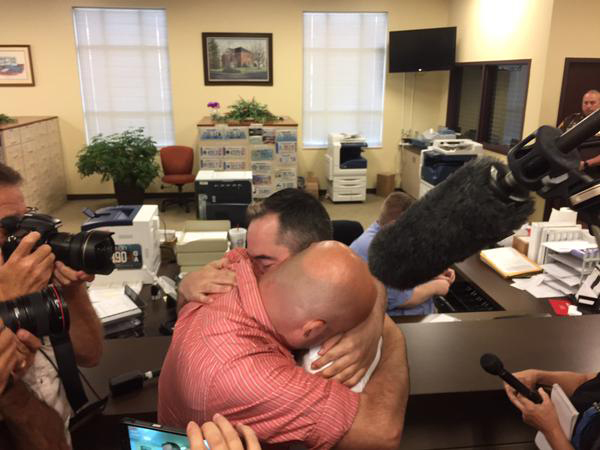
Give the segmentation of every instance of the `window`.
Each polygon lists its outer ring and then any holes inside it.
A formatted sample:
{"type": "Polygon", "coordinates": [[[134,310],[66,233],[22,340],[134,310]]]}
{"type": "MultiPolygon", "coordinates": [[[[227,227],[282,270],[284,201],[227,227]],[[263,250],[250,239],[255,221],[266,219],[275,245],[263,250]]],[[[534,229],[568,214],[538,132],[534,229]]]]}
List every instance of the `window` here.
{"type": "Polygon", "coordinates": [[[513,145],[522,139],[524,115],[529,77],[530,61],[508,61],[501,62],[457,64],[451,73],[448,105],[447,126],[461,132],[463,137],[482,142],[486,148],[504,153],[513,145]]]}
{"type": "Polygon", "coordinates": [[[168,54],[166,15],[164,10],[136,9],[118,9],[74,8],[74,24],[87,140],[98,134],[109,134],[123,131],[131,127],[144,127],[146,135],[152,136],[159,146],[174,143],[168,54]]]}
{"type": "Polygon", "coordinates": [[[305,147],[326,147],[328,134],[332,132],[360,133],[365,136],[369,146],[382,146],[383,103],[385,83],[387,30],[387,13],[304,13],[304,90],[303,113],[303,142],[305,147]]]}

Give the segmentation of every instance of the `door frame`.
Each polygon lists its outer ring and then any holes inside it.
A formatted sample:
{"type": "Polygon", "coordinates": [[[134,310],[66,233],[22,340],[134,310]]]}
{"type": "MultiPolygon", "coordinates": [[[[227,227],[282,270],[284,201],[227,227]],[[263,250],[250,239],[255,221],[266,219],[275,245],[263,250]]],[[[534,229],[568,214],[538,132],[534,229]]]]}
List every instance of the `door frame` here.
{"type": "Polygon", "coordinates": [[[565,58],[565,62],[563,72],[563,76],[559,104],[558,113],[556,123],[558,125],[568,112],[563,110],[565,107],[566,99],[566,95],[567,81],[569,78],[569,73],[571,64],[576,63],[595,63],[600,65],[600,58],[565,58]]]}

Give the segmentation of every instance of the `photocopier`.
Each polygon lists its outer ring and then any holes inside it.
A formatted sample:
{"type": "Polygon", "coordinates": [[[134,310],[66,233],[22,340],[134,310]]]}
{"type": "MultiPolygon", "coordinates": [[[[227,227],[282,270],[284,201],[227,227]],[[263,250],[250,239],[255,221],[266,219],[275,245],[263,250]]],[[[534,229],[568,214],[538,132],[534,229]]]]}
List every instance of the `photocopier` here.
{"type": "Polygon", "coordinates": [[[421,151],[420,168],[419,167],[420,177],[419,197],[423,196],[430,190],[437,185],[442,182],[455,171],[467,162],[483,154],[483,149],[482,144],[468,139],[453,139],[449,140],[434,140],[426,149],[421,151]]]}
{"type": "Polygon", "coordinates": [[[197,173],[195,181],[195,191],[198,202],[197,217],[201,219],[216,220],[229,220],[232,226],[246,227],[246,209],[252,201],[252,171],[226,171],[202,170],[197,173]]]}
{"type": "Polygon", "coordinates": [[[360,155],[368,145],[364,137],[356,134],[336,133],[330,133],[328,137],[328,148],[325,157],[326,161],[327,179],[327,195],[333,202],[366,201],[367,169],[367,160],[360,155]]]}

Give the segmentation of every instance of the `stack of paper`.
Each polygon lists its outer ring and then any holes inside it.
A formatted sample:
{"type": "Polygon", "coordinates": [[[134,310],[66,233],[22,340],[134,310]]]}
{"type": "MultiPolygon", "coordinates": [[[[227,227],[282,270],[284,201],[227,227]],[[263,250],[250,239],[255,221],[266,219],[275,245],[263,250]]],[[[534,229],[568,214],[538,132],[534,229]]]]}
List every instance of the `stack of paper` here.
{"type": "Polygon", "coordinates": [[[125,294],[123,285],[114,287],[104,287],[100,288],[94,287],[90,288],[88,292],[92,305],[102,323],[105,325],[133,317],[141,316],[142,312],[140,308],[125,294]]]}
{"type": "Polygon", "coordinates": [[[506,278],[541,272],[542,268],[530,260],[525,256],[512,247],[502,247],[493,249],[480,251],[480,258],[502,276],[506,278]]]}
{"type": "Polygon", "coordinates": [[[212,261],[222,258],[228,248],[228,231],[231,223],[227,220],[204,220],[202,221],[186,221],[184,225],[184,230],[183,234],[176,244],[177,263],[181,266],[181,272],[189,272],[207,264],[212,261]]]}

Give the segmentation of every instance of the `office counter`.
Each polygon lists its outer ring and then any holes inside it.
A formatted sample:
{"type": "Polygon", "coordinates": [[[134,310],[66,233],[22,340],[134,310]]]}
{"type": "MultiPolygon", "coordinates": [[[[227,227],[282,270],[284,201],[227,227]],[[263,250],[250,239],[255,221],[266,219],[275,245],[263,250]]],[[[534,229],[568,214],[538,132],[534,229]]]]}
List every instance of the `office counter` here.
{"type": "MultiPolygon", "coordinates": [[[[479,313],[469,313],[457,314],[456,317],[466,319],[472,314],[484,314],[480,318],[485,318],[526,315],[541,315],[554,312],[546,300],[538,299],[532,296],[527,292],[511,287],[511,281],[503,279],[498,273],[481,261],[478,254],[476,254],[455,265],[456,271],[469,281],[476,285],[490,297],[503,307],[506,311],[479,313]]],[[[471,316],[476,319],[479,316],[471,316]]]]}
{"type": "MultiPolygon", "coordinates": [[[[511,287],[511,281],[503,279],[500,275],[480,260],[478,255],[473,255],[463,261],[453,266],[458,275],[479,288],[492,299],[505,309],[502,311],[454,313],[446,314],[462,321],[479,320],[488,320],[496,318],[505,318],[555,315],[547,300],[535,298],[527,292],[511,287]]],[[[399,316],[392,319],[398,323],[416,323],[432,319],[427,316],[399,316]]]]}
{"type": "MultiPolygon", "coordinates": [[[[600,316],[594,315],[575,317],[535,317],[550,310],[546,301],[535,299],[526,293],[515,289],[475,257],[457,265],[457,270],[466,278],[477,285],[509,311],[489,313],[463,313],[455,316],[474,320],[445,323],[399,323],[407,342],[411,386],[402,449],[425,449],[509,445],[515,449],[533,448],[534,431],[522,423],[520,415],[505,396],[500,379],[484,372],[479,365],[479,357],[486,352],[496,353],[510,372],[534,367],[549,370],[566,370],[592,372],[600,369],[600,316]]],[[[107,378],[135,369],[145,371],[160,368],[170,340],[167,336],[106,340],[105,355],[99,367],[81,370],[101,396],[108,394],[107,378]]],[[[149,420],[154,420],[157,397],[157,381],[151,380],[141,392],[110,400],[102,418],[95,420],[86,427],[86,440],[98,433],[97,447],[80,447],[89,450],[105,448],[100,442],[109,438],[117,419],[122,416],[132,416],[149,420]]]]}

